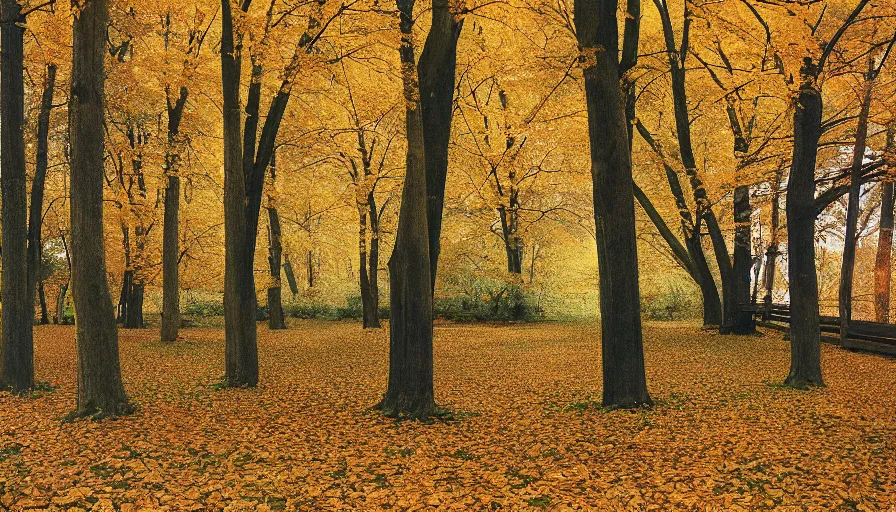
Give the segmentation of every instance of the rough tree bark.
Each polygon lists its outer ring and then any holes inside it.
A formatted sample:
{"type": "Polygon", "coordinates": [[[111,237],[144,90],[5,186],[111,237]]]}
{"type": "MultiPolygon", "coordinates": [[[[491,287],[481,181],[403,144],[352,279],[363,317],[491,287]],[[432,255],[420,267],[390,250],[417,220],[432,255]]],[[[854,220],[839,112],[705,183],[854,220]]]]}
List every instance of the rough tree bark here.
{"type": "MultiPolygon", "coordinates": [[[[877,253],[874,275],[875,281],[875,306],[876,322],[889,323],[890,299],[892,272],[892,259],[894,216],[894,183],[888,180],[882,184],[882,197],[880,215],[880,224],[877,253]]],[[[893,172],[896,162],[896,123],[892,123],[888,126],[887,135],[887,144],[885,158],[890,172],[893,172]]]]}
{"type": "Polygon", "coordinates": [[[189,93],[187,86],[182,86],[179,91],[179,96],[172,103],[168,88],[166,91],[168,122],[167,148],[165,160],[167,182],[164,199],[163,240],[162,261],[163,265],[163,305],[160,334],[162,342],[173,342],[178,339],[181,320],[179,278],[179,262],[180,256],[179,233],[180,191],[181,186],[179,173],[181,157],[179,151],[180,125],[189,93]]]}
{"type": "Polygon", "coordinates": [[[854,147],[853,161],[850,173],[850,189],[847,209],[846,226],[839,287],[839,296],[840,340],[843,346],[847,343],[852,316],[852,300],[856,252],[858,241],[858,222],[861,196],[863,163],[867,146],[868,126],[873,89],[875,64],[873,58],[869,58],[869,69],[864,81],[854,147]]]}
{"type": "Polygon", "coordinates": [[[458,20],[450,10],[448,0],[434,0],[432,4],[432,24],[420,58],[418,69],[420,84],[420,101],[422,108],[426,173],[428,233],[432,287],[434,291],[437,274],[444,200],[448,166],[448,156],[452,119],[456,77],[457,45],[464,21],[458,20]]]}
{"type": "Polygon", "coordinates": [[[72,283],[77,319],[78,377],[78,401],[75,416],[127,414],[132,410],[121,379],[117,333],[107,279],[103,238],[104,91],[104,64],[108,6],[107,0],[91,0],[82,9],[73,24],[73,57],[69,106],[71,150],[72,283]]]}
{"type": "Polygon", "coordinates": [[[786,383],[795,387],[804,387],[808,385],[823,385],[820,358],[820,334],[817,274],[815,256],[815,173],[818,145],[821,133],[822,109],[822,97],[816,85],[817,69],[811,58],[806,58],[801,74],[802,83],[794,105],[794,148],[786,202],[788,237],[788,270],[790,285],[791,309],[791,367],[786,383]]]}
{"type": "Polygon", "coordinates": [[[29,302],[29,276],[27,266],[27,179],[24,136],[24,16],[17,0],[3,0],[0,4],[0,91],[0,169],[0,186],[2,190],[2,343],[0,347],[0,386],[21,395],[34,385],[33,336],[34,301],[29,302]]]}
{"type": "Polygon", "coordinates": [[[255,318],[256,302],[252,256],[248,254],[246,192],[246,183],[243,166],[243,150],[241,137],[240,90],[241,62],[241,46],[235,44],[231,0],[222,0],[222,32],[221,49],[223,104],[225,239],[225,283],[224,298],[226,347],[225,351],[226,383],[230,387],[256,386],[258,382],[257,336],[255,318]]]}
{"type": "Polygon", "coordinates": [[[41,278],[42,248],[42,227],[45,184],[48,167],[48,152],[50,117],[52,112],[57,68],[53,63],[46,67],[46,75],[38,119],[37,141],[35,171],[31,192],[31,202],[29,208],[29,219],[27,239],[28,249],[28,295],[29,305],[34,303],[35,291],[39,292],[41,308],[41,324],[49,323],[41,278]]]}
{"type": "Polygon", "coordinates": [[[400,55],[406,112],[406,130],[408,143],[405,181],[402,197],[395,246],[389,263],[391,291],[390,349],[388,386],[384,398],[377,406],[386,416],[425,419],[437,412],[433,388],[433,352],[432,289],[427,212],[427,184],[422,112],[419,97],[420,91],[413,44],[414,0],[395,0],[399,11],[401,32],[400,55]]]}
{"type": "MultiPolygon", "coordinates": [[[[603,405],[610,407],[635,407],[652,403],[646,387],[640,312],[637,251],[631,157],[624,105],[620,83],[619,43],[617,21],[617,1],[575,0],[574,17],[584,74],[589,127],[598,260],[599,264],[603,365],[603,405]]],[[[626,29],[626,41],[637,35],[626,29]]],[[[631,46],[624,43],[626,50],[631,46]]]]}

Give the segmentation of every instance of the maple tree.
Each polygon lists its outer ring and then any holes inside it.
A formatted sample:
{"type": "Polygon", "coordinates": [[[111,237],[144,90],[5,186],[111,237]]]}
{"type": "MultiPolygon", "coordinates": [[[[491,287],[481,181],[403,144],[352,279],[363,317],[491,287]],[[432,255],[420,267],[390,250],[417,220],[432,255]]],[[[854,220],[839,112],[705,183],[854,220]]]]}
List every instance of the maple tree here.
{"type": "Polygon", "coordinates": [[[523,320],[583,316],[600,322],[603,405],[632,409],[651,404],[652,380],[642,333],[644,319],[701,317],[704,328],[737,335],[756,333],[756,317],[769,316],[776,302],[789,302],[791,367],[785,383],[798,389],[823,385],[822,318],[835,313],[844,345],[858,321],[890,322],[891,313],[893,204],[896,10],[888,2],[763,0],[489,1],[256,1],[86,0],[75,2],[2,0],[0,15],[3,314],[0,382],[19,395],[37,387],[32,323],[75,320],[79,358],[78,415],[116,415],[132,411],[119,369],[117,315],[123,329],[155,329],[172,348],[187,342],[181,328],[223,316],[225,386],[254,388],[265,376],[257,323],[266,319],[270,330],[289,330],[295,317],[359,318],[363,328],[389,327],[389,372],[378,408],[388,416],[423,419],[442,414],[433,319],[523,320]]]}

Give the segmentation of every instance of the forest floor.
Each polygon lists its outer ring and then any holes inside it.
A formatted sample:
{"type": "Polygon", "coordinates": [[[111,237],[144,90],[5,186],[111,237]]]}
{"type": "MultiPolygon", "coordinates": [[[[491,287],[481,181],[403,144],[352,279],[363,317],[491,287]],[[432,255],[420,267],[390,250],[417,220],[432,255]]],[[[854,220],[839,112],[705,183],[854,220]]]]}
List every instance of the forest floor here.
{"type": "Polygon", "coordinates": [[[750,337],[722,337],[688,324],[648,324],[645,329],[647,379],[656,406],[650,410],[606,411],[599,407],[601,380],[598,329],[588,325],[550,324],[499,326],[440,325],[436,328],[435,384],[438,404],[453,409],[455,421],[426,424],[389,420],[369,411],[384,391],[387,377],[388,331],[362,332],[357,322],[306,322],[276,334],[259,325],[261,384],[257,390],[216,390],[223,372],[223,331],[214,328],[184,330],[184,342],[161,345],[156,331],[121,331],[120,349],[125,387],[139,408],[134,415],[114,421],[65,423],[60,419],[75,407],[76,366],[73,327],[36,328],[36,377],[59,388],[24,399],[0,394],[0,509],[193,510],[357,510],[437,508],[471,510],[896,510],[896,360],[823,346],[823,366],[828,387],[805,392],[779,386],[788,371],[789,346],[776,331],[750,337]]]}

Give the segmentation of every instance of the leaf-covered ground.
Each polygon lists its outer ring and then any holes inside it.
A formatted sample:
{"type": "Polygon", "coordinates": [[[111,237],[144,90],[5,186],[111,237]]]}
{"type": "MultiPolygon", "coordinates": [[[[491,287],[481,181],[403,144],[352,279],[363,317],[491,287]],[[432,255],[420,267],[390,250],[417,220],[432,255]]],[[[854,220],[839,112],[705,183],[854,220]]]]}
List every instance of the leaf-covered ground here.
{"type": "Polygon", "coordinates": [[[157,342],[157,332],[121,331],[121,357],[126,388],[139,406],[136,415],[115,421],[63,423],[60,419],[74,407],[75,374],[74,329],[69,327],[41,327],[36,330],[37,378],[58,386],[58,390],[26,399],[0,395],[0,509],[191,510],[356,510],[437,508],[467,510],[896,510],[896,360],[823,346],[823,362],[828,388],[804,392],[779,387],[788,367],[789,347],[775,331],[756,337],[724,337],[699,331],[692,325],[654,324],[645,328],[648,383],[657,406],[651,410],[607,412],[600,409],[600,349],[597,329],[583,325],[483,326],[441,326],[436,329],[436,401],[455,410],[456,421],[427,425],[389,420],[368,411],[385,389],[388,345],[388,331],[363,333],[356,323],[305,322],[277,334],[260,327],[261,386],[254,390],[215,390],[223,368],[223,331],[209,329],[185,330],[185,341],[169,346],[157,342]]]}

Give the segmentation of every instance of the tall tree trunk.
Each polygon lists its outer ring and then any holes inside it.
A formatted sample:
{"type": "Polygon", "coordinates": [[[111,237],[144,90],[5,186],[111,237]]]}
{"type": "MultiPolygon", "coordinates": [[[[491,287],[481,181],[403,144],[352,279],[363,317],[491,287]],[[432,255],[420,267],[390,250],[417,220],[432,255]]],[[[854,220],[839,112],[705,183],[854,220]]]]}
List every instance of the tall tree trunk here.
{"type": "MultiPolygon", "coordinates": [[[[28,290],[29,304],[34,304],[35,288],[39,283],[38,291],[42,297],[43,291],[41,277],[42,255],[42,221],[45,185],[48,163],[48,150],[50,118],[52,110],[57,68],[54,64],[49,64],[46,69],[46,75],[38,119],[37,141],[35,172],[32,184],[27,240],[28,248],[28,290]]],[[[41,298],[41,324],[48,323],[46,309],[46,300],[41,298]]]]}
{"type": "Polygon", "coordinates": [[[822,107],[822,96],[816,85],[816,71],[811,59],[807,58],[801,73],[802,84],[794,106],[794,149],[786,202],[788,235],[788,270],[790,285],[791,309],[791,368],[785,383],[797,387],[804,387],[808,385],[823,385],[820,354],[820,333],[817,272],[815,257],[815,174],[818,146],[821,133],[822,107]]]}
{"type": "Polygon", "coordinates": [[[370,292],[371,303],[369,309],[369,318],[364,322],[371,328],[381,328],[379,313],[380,294],[379,289],[379,260],[380,228],[378,210],[375,199],[374,194],[371,193],[368,200],[371,218],[370,222],[371,232],[368,260],[369,276],[369,280],[368,284],[370,292]]]}
{"type": "Polygon", "coordinates": [[[34,303],[33,295],[29,296],[29,277],[27,265],[27,182],[24,136],[24,17],[17,0],[2,0],[0,7],[0,89],[2,93],[0,101],[0,182],[2,193],[2,344],[0,348],[0,386],[10,389],[18,395],[25,392],[34,385],[33,334],[34,303]]]}
{"type": "Polygon", "coordinates": [[[235,44],[231,0],[222,0],[222,36],[221,47],[223,108],[225,236],[225,348],[226,383],[230,387],[256,386],[258,382],[258,369],[255,284],[252,255],[248,254],[246,192],[246,184],[242,159],[243,153],[240,123],[241,118],[240,109],[241,48],[235,44]]]}
{"type": "Polygon", "coordinates": [[[765,310],[764,315],[766,319],[771,312],[776,274],[776,269],[777,259],[780,254],[779,236],[780,230],[780,192],[783,175],[783,169],[779,169],[776,173],[776,177],[772,187],[774,187],[772,196],[771,211],[770,241],[769,246],[766,252],[766,261],[764,275],[764,286],[765,290],[764,303],[765,310]]]}
{"type": "Polygon", "coordinates": [[[723,319],[720,331],[724,335],[730,332],[738,310],[733,268],[725,239],[713,210],[706,188],[699,176],[691,136],[691,124],[686,85],[686,70],[684,62],[689,51],[688,47],[690,23],[690,15],[686,6],[681,49],[676,49],[673,28],[667,6],[663,0],[653,0],[661,16],[670,70],[676,129],[682,163],[689,180],[697,208],[705,223],[711,240],[722,283],[723,319]]]}
{"type": "MultiPolygon", "coordinates": [[[[874,275],[875,281],[875,305],[876,321],[882,323],[889,323],[890,300],[892,271],[892,259],[894,216],[894,185],[892,181],[887,181],[882,184],[882,197],[880,215],[880,224],[878,244],[874,275]]],[[[896,151],[896,123],[892,123],[888,126],[887,135],[887,164],[890,172],[894,171],[894,151],[896,151]]]]}
{"type": "Polygon", "coordinates": [[[390,350],[388,387],[384,397],[377,407],[386,415],[395,417],[426,418],[436,412],[433,385],[433,351],[432,290],[427,209],[427,183],[423,123],[420,102],[420,91],[413,44],[414,0],[397,0],[401,32],[400,55],[406,113],[406,129],[408,144],[406,163],[406,173],[394,250],[389,263],[391,288],[390,350]]]}
{"type": "Polygon", "coordinates": [[[107,279],[103,237],[104,92],[104,65],[108,7],[107,0],[90,0],[73,21],[73,58],[69,107],[71,150],[72,285],[77,318],[78,378],[78,402],[76,416],[125,414],[131,411],[121,378],[117,333],[107,279]]]}
{"type": "Polygon", "coordinates": [[[430,275],[434,291],[437,274],[445,190],[448,167],[448,157],[452,120],[456,77],[457,43],[463,24],[450,10],[448,0],[434,0],[432,4],[432,25],[421,55],[418,70],[420,85],[420,101],[422,108],[426,173],[428,234],[430,258],[430,275]]]}
{"type": "Polygon", "coordinates": [[[733,204],[735,228],[733,264],[733,273],[734,295],[737,307],[732,322],[732,332],[741,335],[755,333],[755,327],[752,313],[747,307],[751,302],[750,286],[753,263],[751,242],[752,238],[752,208],[750,202],[750,185],[746,182],[745,175],[747,163],[746,159],[750,150],[752,135],[751,123],[747,123],[746,130],[742,124],[738,113],[736,96],[728,95],[726,111],[734,138],[733,152],[737,161],[736,174],[736,185],[733,204]]]}
{"type": "Polygon", "coordinates": [[[373,192],[370,192],[367,198],[366,211],[360,215],[359,241],[360,245],[360,279],[363,325],[364,329],[377,329],[381,328],[379,317],[379,296],[378,277],[379,255],[379,233],[378,210],[373,192]],[[368,244],[368,225],[369,227],[369,247],[368,244]]]}
{"type": "Polygon", "coordinates": [[[165,159],[165,172],[167,179],[164,201],[163,238],[163,304],[161,328],[161,341],[172,342],[178,339],[181,321],[179,275],[180,246],[179,242],[180,180],[180,126],[189,91],[187,87],[182,86],[176,99],[173,103],[166,87],[166,92],[168,119],[168,146],[165,159]]]}
{"type": "MultiPolygon", "coordinates": [[[[575,0],[574,15],[579,47],[582,52],[589,127],[598,260],[599,264],[603,371],[603,405],[610,407],[634,407],[652,403],[646,385],[641,326],[631,153],[629,149],[629,137],[620,82],[620,66],[618,54],[617,1],[575,0]]],[[[626,43],[632,34],[627,30],[626,43]]]]}
{"type": "Polygon", "coordinates": [[[359,277],[359,282],[362,306],[362,313],[363,329],[374,328],[370,323],[372,315],[371,306],[372,308],[373,298],[371,294],[370,279],[368,268],[368,250],[367,246],[368,212],[364,209],[359,218],[359,277]]]}
{"type": "Polygon", "coordinates": [[[286,326],[282,304],[282,286],[281,276],[282,254],[281,228],[274,185],[276,181],[277,170],[276,163],[276,155],[271,160],[271,175],[267,207],[269,230],[269,254],[268,258],[271,282],[267,291],[267,301],[269,313],[269,330],[285,330],[286,326]]]}
{"type": "Polygon", "coordinates": [[[839,292],[840,340],[841,344],[845,344],[848,340],[852,314],[852,300],[856,252],[858,240],[858,224],[861,195],[863,162],[867,145],[868,125],[874,81],[873,75],[875,66],[874,59],[869,57],[869,70],[865,80],[855,140],[846,222],[846,226],[839,292]]]}

